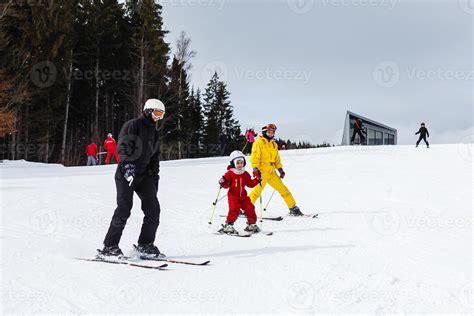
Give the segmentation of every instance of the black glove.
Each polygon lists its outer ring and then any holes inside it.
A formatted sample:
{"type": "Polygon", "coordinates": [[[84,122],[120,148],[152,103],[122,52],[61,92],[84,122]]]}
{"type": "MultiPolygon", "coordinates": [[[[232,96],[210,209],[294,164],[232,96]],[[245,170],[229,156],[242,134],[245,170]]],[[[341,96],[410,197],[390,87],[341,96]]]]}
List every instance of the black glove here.
{"type": "Polygon", "coordinates": [[[286,173],[284,171],[282,168],[279,168],[278,170],[280,174],[280,178],[283,179],[284,178],[286,173]]]}
{"type": "Polygon", "coordinates": [[[135,175],[135,164],[132,164],[130,163],[123,166],[124,174],[124,178],[129,182],[129,186],[133,186],[132,185],[135,175]]]}

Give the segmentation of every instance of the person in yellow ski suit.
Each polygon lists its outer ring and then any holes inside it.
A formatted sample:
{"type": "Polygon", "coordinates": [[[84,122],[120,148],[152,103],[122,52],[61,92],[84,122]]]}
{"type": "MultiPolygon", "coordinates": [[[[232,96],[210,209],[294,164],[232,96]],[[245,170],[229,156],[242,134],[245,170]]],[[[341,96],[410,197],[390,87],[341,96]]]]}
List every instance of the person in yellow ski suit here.
{"type": "Polygon", "coordinates": [[[303,215],[298,206],[296,206],[296,201],[287,187],[283,184],[282,180],[285,175],[278,151],[278,146],[275,140],[273,139],[276,131],[276,125],[271,123],[266,125],[262,128],[262,137],[258,137],[258,138],[253,145],[250,160],[253,170],[254,176],[261,175],[261,184],[254,187],[249,196],[253,205],[261,194],[267,183],[277,191],[281,195],[290,211],[290,215],[297,216],[301,216],[303,215]],[[279,170],[279,176],[277,175],[275,170],[279,170]]]}

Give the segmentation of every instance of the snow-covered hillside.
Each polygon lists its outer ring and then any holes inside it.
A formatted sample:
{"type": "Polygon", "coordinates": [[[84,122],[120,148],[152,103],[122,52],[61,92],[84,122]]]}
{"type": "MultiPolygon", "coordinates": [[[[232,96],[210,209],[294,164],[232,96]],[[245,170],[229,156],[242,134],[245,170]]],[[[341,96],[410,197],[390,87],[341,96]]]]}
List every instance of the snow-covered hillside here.
{"type": "MultiPolygon", "coordinates": [[[[67,168],[61,166],[9,161],[0,164],[1,179],[2,307],[4,313],[141,313],[232,313],[342,313],[437,312],[472,313],[472,229],[472,173],[473,145],[433,145],[430,149],[408,146],[378,147],[341,147],[281,152],[287,176],[285,180],[303,212],[320,214],[318,219],[286,218],[280,222],[263,222],[262,229],[275,232],[273,236],[256,235],[248,239],[211,234],[225,218],[214,216],[214,227],[208,227],[212,203],[217,193],[219,177],[226,171],[227,158],[216,158],[162,162],[159,194],[162,210],[156,245],[169,257],[189,261],[211,260],[211,266],[199,267],[171,264],[167,271],[150,270],[119,265],[77,261],[74,257],[92,257],[101,245],[115,206],[114,166],[81,167],[67,168]]],[[[126,254],[138,237],[142,216],[137,197],[120,245],[126,254]]],[[[283,215],[288,211],[280,197],[275,196],[265,215],[283,215]]],[[[226,214],[226,199],[218,204],[217,213],[226,214]]],[[[235,228],[243,229],[245,220],[239,218],[235,228]]],[[[264,190],[264,203],[272,191],[269,187],[264,190]]]]}

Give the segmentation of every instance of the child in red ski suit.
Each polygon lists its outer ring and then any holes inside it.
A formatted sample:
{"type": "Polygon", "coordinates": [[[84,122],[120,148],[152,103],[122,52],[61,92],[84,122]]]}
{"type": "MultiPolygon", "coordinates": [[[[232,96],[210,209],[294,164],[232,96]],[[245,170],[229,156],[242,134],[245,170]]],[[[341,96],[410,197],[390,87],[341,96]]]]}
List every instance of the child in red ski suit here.
{"type": "Polygon", "coordinates": [[[245,169],[245,157],[241,151],[233,151],[230,156],[231,160],[226,172],[223,177],[219,180],[219,184],[223,188],[229,189],[228,194],[229,212],[225,223],[219,231],[220,233],[235,234],[239,234],[232,225],[237,219],[241,209],[244,211],[248,222],[248,226],[244,230],[248,232],[256,233],[260,231],[259,227],[255,224],[257,220],[254,206],[247,195],[245,188],[246,186],[252,188],[259,184],[260,180],[258,177],[253,179],[245,169]]]}

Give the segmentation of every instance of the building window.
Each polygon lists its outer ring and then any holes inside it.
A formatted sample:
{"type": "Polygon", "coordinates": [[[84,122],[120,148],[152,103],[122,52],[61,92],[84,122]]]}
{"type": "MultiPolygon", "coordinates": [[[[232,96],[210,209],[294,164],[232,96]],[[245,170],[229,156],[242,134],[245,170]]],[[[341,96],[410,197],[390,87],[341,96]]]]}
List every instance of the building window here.
{"type": "Polygon", "coordinates": [[[368,145],[375,145],[376,141],[375,136],[375,130],[371,129],[368,129],[368,145]]]}
{"type": "Polygon", "coordinates": [[[388,143],[386,144],[393,145],[395,144],[394,138],[395,139],[394,135],[392,134],[388,134],[388,143]]]}
{"type": "Polygon", "coordinates": [[[376,131],[375,134],[376,138],[375,142],[377,142],[374,144],[379,145],[383,145],[383,133],[379,131],[376,131]]]}

